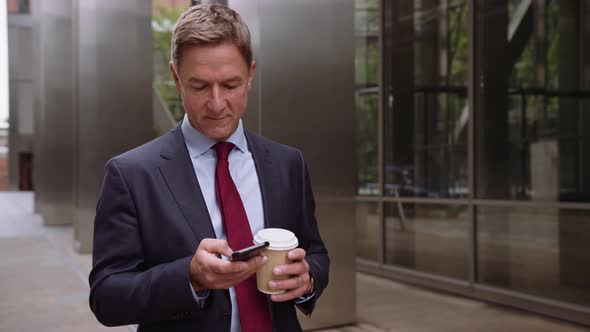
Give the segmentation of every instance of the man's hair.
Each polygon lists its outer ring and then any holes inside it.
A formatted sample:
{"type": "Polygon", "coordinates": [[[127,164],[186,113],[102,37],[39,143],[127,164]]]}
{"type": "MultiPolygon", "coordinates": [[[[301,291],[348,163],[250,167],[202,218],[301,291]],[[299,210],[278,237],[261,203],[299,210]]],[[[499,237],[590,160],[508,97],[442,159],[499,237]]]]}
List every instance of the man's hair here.
{"type": "Polygon", "coordinates": [[[225,42],[229,42],[236,46],[242,55],[248,67],[252,65],[252,53],[250,32],[247,26],[240,17],[238,13],[224,5],[214,4],[207,4],[205,5],[196,5],[189,8],[179,17],[174,27],[171,44],[171,59],[177,71],[180,65],[182,53],[184,49],[191,46],[206,45],[217,45],[225,42]]]}

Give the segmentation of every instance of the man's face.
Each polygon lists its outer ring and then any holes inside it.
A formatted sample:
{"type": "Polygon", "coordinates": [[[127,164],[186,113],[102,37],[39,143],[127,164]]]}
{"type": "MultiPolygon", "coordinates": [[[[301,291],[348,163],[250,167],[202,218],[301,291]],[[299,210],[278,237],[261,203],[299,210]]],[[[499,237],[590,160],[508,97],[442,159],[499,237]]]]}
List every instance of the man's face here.
{"type": "Polygon", "coordinates": [[[183,50],[179,68],[175,69],[171,62],[170,67],[175,80],[177,90],[181,94],[184,107],[191,125],[209,138],[219,141],[226,140],[236,129],[242,114],[246,111],[247,97],[254,76],[255,66],[254,61],[250,68],[235,45],[228,43],[223,43],[218,45],[193,46],[183,50]]]}

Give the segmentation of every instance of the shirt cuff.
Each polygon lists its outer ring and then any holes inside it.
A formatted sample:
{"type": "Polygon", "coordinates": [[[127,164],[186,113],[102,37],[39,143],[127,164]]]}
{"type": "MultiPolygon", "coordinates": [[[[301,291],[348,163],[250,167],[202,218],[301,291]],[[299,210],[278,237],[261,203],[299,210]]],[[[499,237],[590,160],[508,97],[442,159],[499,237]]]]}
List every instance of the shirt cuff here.
{"type": "Polygon", "coordinates": [[[301,304],[309,300],[315,296],[315,291],[313,292],[297,298],[294,300],[295,304],[301,304]]]}
{"type": "Polygon", "coordinates": [[[209,296],[210,292],[210,290],[206,290],[199,293],[202,293],[199,295],[194,289],[189,280],[189,286],[193,297],[198,305],[201,305],[201,302],[205,300],[209,296]]]}

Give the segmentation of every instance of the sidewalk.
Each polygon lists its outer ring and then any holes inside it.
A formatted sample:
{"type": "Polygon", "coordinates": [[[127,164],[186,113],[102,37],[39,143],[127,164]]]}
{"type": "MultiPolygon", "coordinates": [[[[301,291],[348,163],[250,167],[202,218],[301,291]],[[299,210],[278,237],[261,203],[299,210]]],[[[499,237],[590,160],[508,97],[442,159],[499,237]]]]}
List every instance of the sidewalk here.
{"type": "MultiPolygon", "coordinates": [[[[91,255],[79,255],[72,250],[73,229],[68,226],[48,227],[42,225],[41,218],[33,213],[33,193],[14,193],[0,192],[0,293],[2,297],[0,304],[0,331],[66,331],[135,331],[133,327],[104,328],[96,321],[88,306],[88,289],[87,278],[91,265],[91,255]]],[[[429,291],[364,274],[357,273],[357,303],[358,325],[325,330],[321,332],[379,332],[383,331],[416,332],[530,331],[549,332],[590,332],[590,328],[583,327],[516,310],[472,300],[429,291]]]]}
{"type": "Polygon", "coordinates": [[[0,331],[44,331],[48,332],[91,331],[131,331],[126,327],[108,329],[98,324],[88,307],[88,287],[86,279],[87,271],[90,266],[90,255],[76,255],[72,249],[72,227],[44,227],[40,217],[32,213],[33,207],[33,193],[10,193],[2,192],[0,196],[0,293],[2,297],[0,304],[0,331]]]}

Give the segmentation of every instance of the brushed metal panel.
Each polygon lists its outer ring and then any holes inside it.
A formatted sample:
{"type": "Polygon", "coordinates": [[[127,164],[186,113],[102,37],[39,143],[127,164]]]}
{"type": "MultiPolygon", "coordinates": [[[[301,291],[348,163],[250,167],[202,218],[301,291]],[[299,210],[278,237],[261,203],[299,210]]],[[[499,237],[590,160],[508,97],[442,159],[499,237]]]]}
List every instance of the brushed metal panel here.
{"type": "Polygon", "coordinates": [[[353,27],[353,1],[263,1],[260,6],[261,26],[262,58],[264,74],[262,81],[262,101],[263,107],[262,134],[303,150],[309,163],[310,172],[315,176],[314,189],[317,194],[349,196],[354,190],[354,134],[355,130],[354,117],[353,69],[354,58],[353,27]]]}
{"type": "Polygon", "coordinates": [[[262,54],[264,70],[261,87],[262,93],[262,134],[272,139],[300,148],[306,156],[315,193],[319,226],[333,261],[330,284],[311,319],[301,319],[305,328],[310,329],[352,323],[356,320],[355,281],[355,228],[353,196],[355,192],[354,108],[353,75],[354,54],[353,21],[354,6],[352,1],[290,1],[262,0],[260,5],[262,54]]]}
{"type": "Polygon", "coordinates": [[[296,0],[233,0],[228,4],[240,13],[248,24],[254,24],[253,40],[255,57],[257,61],[257,82],[250,94],[257,93],[250,102],[247,114],[253,109],[258,119],[252,119],[252,114],[247,115],[244,121],[249,128],[255,123],[258,132],[269,138],[301,149],[306,157],[316,198],[318,223],[332,261],[330,283],[311,318],[299,317],[305,330],[354,323],[356,319],[355,244],[355,204],[354,200],[356,175],[354,91],[354,50],[353,27],[354,2],[348,0],[330,1],[296,0]]]}
{"type": "Polygon", "coordinates": [[[41,64],[44,54],[44,49],[41,42],[41,10],[42,0],[31,0],[32,26],[32,52],[33,56],[31,64],[31,70],[35,78],[33,84],[32,98],[33,102],[33,119],[34,123],[33,148],[33,184],[35,193],[34,198],[34,209],[35,213],[41,214],[43,200],[43,196],[41,188],[43,187],[43,174],[44,169],[41,165],[43,151],[42,142],[39,141],[42,136],[44,112],[43,106],[42,93],[44,88],[43,73],[41,64]]]}
{"type": "Polygon", "coordinates": [[[9,14],[7,18],[8,27],[9,75],[9,117],[10,121],[9,136],[9,190],[19,190],[19,184],[20,174],[19,167],[19,154],[23,151],[31,151],[32,147],[31,139],[32,123],[31,110],[32,66],[32,19],[30,15],[19,15],[9,14]]]}
{"type": "Polygon", "coordinates": [[[18,146],[20,142],[17,127],[18,129],[18,122],[17,97],[17,86],[10,80],[9,87],[9,122],[10,126],[8,132],[8,184],[8,189],[12,191],[18,190],[19,178],[20,173],[18,169],[18,146]]]}
{"type": "Polygon", "coordinates": [[[18,125],[18,102],[17,98],[18,94],[18,86],[16,78],[18,71],[15,59],[20,55],[14,51],[18,48],[14,45],[19,43],[19,28],[12,26],[10,21],[8,21],[8,32],[9,84],[9,121],[10,125],[8,134],[9,138],[8,142],[9,146],[9,165],[8,169],[9,173],[9,190],[17,190],[18,188],[19,175],[18,166],[18,146],[19,142],[18,125]]]}
{"type": "Polygon", "coordinates": [[[43,217],[45,225],[68,224],[72,222],[73,214],[74,193],[73,180],[75,147],[74,114],[73,104],[74,92],[73,69],[71,65],[73,59],[72,36],[72,10],[73,0],[57,0],[52,2],[38,1],[33,2],[33,29],[40,52],[36,54],[34,79],[36,98],[35,104],[37,115],[35,137],[35,158],[38,197],[36,201],[38,210],[43,217]]]}
{"type": "MultiPolygon", "coordinates": [[[[31,80],[16,82],[17,86],[17,92],[16,99],[19,120],[17,128],[19,135],[24,136],[29,136],[34,134],[33,116],[32,87],[33,84],[31,80]]],[[[30,38],[27,40],[31,40],[30,38]]]]}
{"type": "Polygon", "coordinates": [[[27,15],[9,15],[8,23],[9,45],[9,66],[13,68],[10,73],[10,78],[20,81],[28,80],[29,81],[32,79],[33,75],[31,68],[32,56],[32,18],[27,15]]]}
{"type": "Polygon", "coordinates": [[[353,217],[355,213],[355,204],[350,201],[331,201],[316,194],[316,213],[321,234],[329,253],[331,264],[329,285],[318,302],[312,316],[308,318],[299,312],[299,319],[304,330],[312,330],[356,323],[357,318],[356,311],[356,252],[355,227],[353,217]]]}
{"type": "Polygon", "coordinates": [[[247,110],[242,117],[243,122],[246,127],[253,132],[260,133],[262,116],[261,109],[261,78],[263,74],[264,67],[259,65],[262,60],[260,49],[260,29],[259,0],[254,1],[232,1],[228,4],[231,8],[238,12],[247,25],[250,31],[253,51],[253,58],[257,65],[255,76],[253,82],[248,98],[247,110]]]}
{"type": "Polygon", "coordinates": [[[154,137],[152,115],[152,76],[151,1],[136,0],[130,1],[108,0],[78,0],[76,11],[76,36],[78,97],[77,101],[78,113],[78,148],[79,152],[77,174],[77,216],[75,226],[75,247],[81,252],[89,252],[92,247],[92,232],[93,218],[103,173],[103,168],[108,159],[148,141],[154,137]]]}

